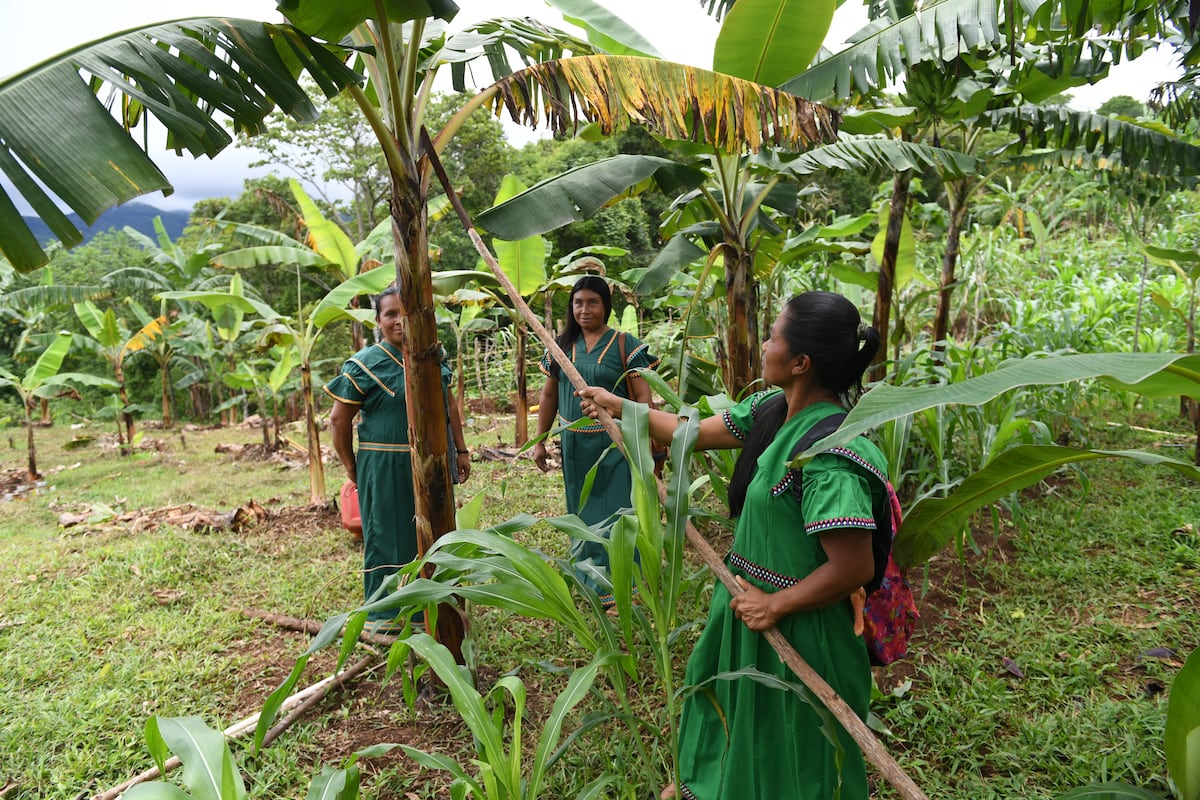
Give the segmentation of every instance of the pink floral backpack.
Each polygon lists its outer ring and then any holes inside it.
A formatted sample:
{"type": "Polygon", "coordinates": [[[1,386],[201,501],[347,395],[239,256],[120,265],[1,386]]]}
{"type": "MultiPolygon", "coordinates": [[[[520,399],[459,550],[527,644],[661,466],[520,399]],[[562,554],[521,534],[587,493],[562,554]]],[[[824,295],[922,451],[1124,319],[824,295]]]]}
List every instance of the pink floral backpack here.
{"type": "MultiPolygon", "coordinates": [[[[886,488],[886,505],[878,505],[874,510],[876,525],[872,543],[876,573],[869,583],[851,597],[856,613],[856,631],[864,636],[872,666],[884,666],[904,657],[919,614],[913,593],[904,573],[897,565],[892,554],[892,542],[903,520],[900,502],[889,480],[847,448],[833,448],[824,452],[849,458],[880,480],[886,488]]],[[[846,413],[837,413],[819,421],[805,434],[793,449],[790,458],[794,458],[837,429],[845,417],[846,413]]],[[[790,483],[798,503],[801,499],[802,482],[797,474],[790,483]]]]}

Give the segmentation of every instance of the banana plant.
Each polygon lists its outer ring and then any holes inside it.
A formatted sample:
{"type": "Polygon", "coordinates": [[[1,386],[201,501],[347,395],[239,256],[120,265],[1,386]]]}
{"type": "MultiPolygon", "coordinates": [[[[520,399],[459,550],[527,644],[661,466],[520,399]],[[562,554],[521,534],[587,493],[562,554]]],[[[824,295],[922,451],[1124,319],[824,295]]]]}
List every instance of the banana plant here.
{"type": "Polygon", "coordinates": [[[289,383],[294,368],[295,348],[276,345],[269,350],[269,357],[241,361],[236,372],[224,374],[223,378],[226,384],[235,389],[254,392],[262,422],[263,445],[267,448],[279,449],[281,445],[280,422],[280,408],[283,402],[283,390],[289,383]],[[270,408],[271,426],[266,420],[270,408]]]}
{"type": "MultiPolygon", "coordinates": [[[[409,324],[405,353],[406,394],[413,437],[419,551],[454,526],[453,496],[446,458],[446,422],[441,380],[428,245],[426,197],[436,155],[477,105],[507,106],[516,120],[537,125],[536,105],[552,109],[551,126],[565,132],[576,112],[610,130],[635,118],[673,139],[707,141],[729,152],[761,148],[764,136],[798,148],[832,134],[832,112],[769,88],[677,65],[630,73],[625,55],[588,60],[596,46],[529,20],[491,20],[449,37],[442,25],[459,11],[451,0],[295,0],[280,6],[289,24],[272,25],[237,19],[194,19],[149,26],[102,39],[0,81],[0,156],[18,191],[68,246],[81,240],[79,232],[42,185],[90,224],[108,206],[147,192],[171,189],[163,174],[129,134],[150,116],[167,126],[169,146],[212,157],[230,142],[224,121],[245,132],[261,131],[265,115],[276,105],[299,119],[311,119],[317,111],[295,78],[303,68],[328,97],[345,89],[376,133],[393,180],[392,209],[397,278],[409,324]],[[464,89],[468,61],[485,55],[497,82],[483,91],[434,137],[424,131],[425,110],[439,69],[449,64],[456,88],[464,89]],[[530,66],[514,74],[508,62],[512,50],[530,66]],[[589,70],[600,62],[619,81],[589,70]],[[121,124],[113,124],[109,108],[122,108],[121,124]],[[41,108],[38,116],[18,113],[22,108],[41,108]],[[562,103],[564,89],[575,101],[562,103]],[[113,93],[112,103],[97,97],[113,93]]],[[[6,193],[0,200],[0,250],[19,270],[29,270],[47,258],[6,193]]],[[[589,2],[562,2],[604,35],[604,48],[646,54],[623,22],[589,2]]]]}
{"type": "Polygon", "coordinates": [[[127,357],[143,350],[164,335],[168,322],[165,315],[150,319],[131,335],[111,307],[102,312],[94,303],[89,300],[74,304],[76,314],[90,336],[79,336],[82,342],[108,362],[114,374],[119,410],[118,438],[122,454],[129,455],[132,451],[134,435],[134,421],[129,405],[124,372],[124,362],[127,357]]]}
{"type": "MultiPolygon", "coordinates": [[[[1187,354],[1097,353],[1023,358],[986,374],[944,386],[904,387],[880,384],[865,393],[836,432],[796,459],[800,464],[821,450],[842,445],[861,433],[923,411],[949,405],[981,405],[1015,388],[1034,385],[1060,385],[1077,381],[1094,381],[1113,389],[1153,397],[1200,396],[1200,356],[1187,354]]],[[[1200,466],[1150,452],[1097,450],[1053,445],[1020,445],[994,455],[991,461],[967,478],[947,497],[928,497],[916,503],[905,516],[894,545],[897,563],[906,568],[920,565],[957,537],[975,510],[1037,482],[1062,466],[1104,458],[1123,458],[1169,469],[1200,482],[1200,466]]]]}
{"type": "MultiPolygon", "coordinates": [[[[983,128],[1006,126],[1023,141],[1059,147],[1059,153],[1037,154],[1036,161],[1065,163],[1097,152],[1122,154],[1119,166],[1151,173],[1196,173],[1200,150],[1169,133],[1094,115],[1038,106],[1051,96],[1070,87],[1102,78],[1122,54],[1122,44],[1112,45],[1105,34],[1121,31],[1120,41],[1138,42],[1123,51],[1131,59],[1141,50],[1140,37],[1160,36],[1165,29],[1190,29],[1177,8],[1138,0],[1118,7],[1050,2],[1029,5],[944,0],[916,7],[911,2],[872,5],[886,13],[854,37],[853,44],[783,83],[781,88],[813,98],[869,96],[904,77],[901,100],[917,114],[899,133],[906,139],[927,135],[937,145],[948,130],[962,134],[961,149],[972,152],[983,128]],[[1070,25],[1054,24],[1057,19],[1071,19],[1070,25]]],[[[950,213],[934,320],[934,341],[944,341],[948,331],[960,237],[971,198],[988,182],[990,169],[954,176],[943,174],[950,213]]],[[[879,286],[873,324],[887,342],[896,253],[908,204],[910,172],[895,172],[889,224],[879,263],[879,286]]]]}
{"type": "Polygon", "coordinates": [[[293,349],[300,372],[300,380],[305,410],[310,486],[310,504],[321,506],[328,504],[316,414],[312,374],[314,349],[321,336],[330,324],[339,320],[373,321],[374,315],[370,309],[347,308],[352,297],[381,292],[392,280],[392,272],[382,269],[375,269],[363,273],[341,283],[324,296],[310,312],[301,307],[294,317],[284,315],[265,303],[249,298],[241,291],[240,276],[234,273],[229,292],[184,291],[165,292],[158,296],[164,299],[179,300],[200,303],[209,309],[217,319],[237,319],[239,330],[245,314],[255,314],[263,325],[260,342],[266,348],[278,345],[293,349]]]}
{"type": "Polygon", "coordinates": [[[37,398],[46,398],[54,396],[70,383],[95,386],[108,389],[115,389],[117,385],[113,381],[88,374],[59,372],[73,341],[73,335],[67,332],[60,332],[21,377],[0,366],[0,388],[12,388],[20,397],[25,413],[25,422],[27,433],[27,477],[30,482],[38,480],[41,476],[37,468],[33,415],[33,401],[37,398]]]}
{"type": "MultiPolygon", "coordinates": [[[[529,299],[540,290],[546,281],[547,246],[541,235],[534,235],[515,241],[493,240],[493,249],[501,268],[523,298],[529,299]]],[[[515,424],[515,443],[519,446],[524,445],[528,438],[527,362],[526,351],[528,340],[527,327],[522,317],[511,310],[516,338],[515,367],[516,371],[515,424]]],[[[502,179],[495,201],[498,205],[528,188],[515,175],[509,174],[502,179]]],[[[476,269],[487,273],[487,267],[481,260],[476,269]]]]}
{"type": "MultiPolygon", "coordinates": [[[[214,255],[212,262],[224,268],[239,269],[255,266],[291,265],[316,268],[341,283],[379,265],[381,261],[371,258],[370,254],[382,248],[391,249],[391,220],[386,220],[377,225],[361,242],[354,243],[336,221],[326,217],[296,179],[290,179],[288,183],[299,209],[300,218],[306,229],[304,241],[272,229],[252,224],[215,222],[219,227],[236,235],[239,239],[253,241],[253,245],[214,255]]],[[[362,325],[356,321],[352,326],[352,352],[363,348],[362,325]]]]}
{"type": "Polygon", "coordinates": [[[160,322],[171,319],[166,300],[160,301],[159,316],[153,317],[136,301],[131,297],[126,299],[127,305],[144,329],[157,321],[162,326],[161,335],[145,343],[144,352],[154,359],[159,368],[161,388],[161,417],[163,427],[169,429],[173,427],[173,394],[172,365],[178,358],[177,342],[184,328],[184,320],[178,319],[173,322],[160,322]]]}

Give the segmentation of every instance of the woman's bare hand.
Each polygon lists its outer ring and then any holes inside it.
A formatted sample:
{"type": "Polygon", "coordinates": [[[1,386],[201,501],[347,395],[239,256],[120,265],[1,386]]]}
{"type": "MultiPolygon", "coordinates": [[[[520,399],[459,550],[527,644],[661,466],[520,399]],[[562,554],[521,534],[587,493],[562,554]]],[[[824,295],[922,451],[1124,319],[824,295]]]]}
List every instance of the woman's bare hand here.
{"type": "Polygon", "coordinates": [[[589,386],[575,394],[581,398],[581,409],[583,413],[592,418],[597,418],[599,407],[607,410],[609,414],[615,418],[620,418],[621,414],[623,399],[613,393],[598,387],[589,386]]]}
{"type": "Polygon", "coordinates": [[[771,595],[752,585],[740,576],[735,576],[736,583],[743,589],[743,593],[732,598],[730,602],[730,606],[736,617],[742,620],[750,630],[759,631],[767,630],[775,626],[779,618],[779,614],[774,611],[771,599],[771,595]]]}
{"type": "Polygon", "coordinates": [[[545,473],[550,471],[550,467],[547,460],[548,456],[547,448],[543,442],[538,442],[533,449],[533,459],[536,465],[541,472],[545,473]]]}

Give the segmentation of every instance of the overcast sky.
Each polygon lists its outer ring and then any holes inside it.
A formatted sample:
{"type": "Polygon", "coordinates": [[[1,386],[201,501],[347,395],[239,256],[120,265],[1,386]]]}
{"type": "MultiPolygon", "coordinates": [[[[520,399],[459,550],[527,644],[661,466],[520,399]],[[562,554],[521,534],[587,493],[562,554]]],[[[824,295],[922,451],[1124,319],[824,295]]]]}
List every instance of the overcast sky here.
{"type": "MultiPolygon", "coordinates": [[[[76,45],[119,31],[166,20],[194,16],[226,16],[279,21],[275,0],[76,0],[0,0],[0,22],[7,34],[0,55],[0,76],[12,74],[76,45]]],[[[653,43],[664,58],[710,69],[711,54],[718,27],[696,0],[599,0],[653,43]]],[[[256,158],[253,152],[231,146],[211,161],[203,157],[198,160],[164,151],[150,153],[175,187],[175,194],[165,199],[156,193],[141,200],[166,207],[188,207],[199,198],[239,195],[245,178],[268,170],[250,170],[248,164],[256,158]]],[[[1151,86],[1170,72],[1168,60],[1152,53],[1113,70],[1114,75],[1094,87],[1082,87],[1072,92],[1076,109],[1094,109],[1111,95],[1126,94],[1144,101],[1151,86]]],[[[494,16],[532,16],[551,25],[562,25],[560,14],[540,0],[458,0],[461,11],[452,24],[456,28],[494,16]]],[[[865,8],[859,0],[846,0],[836,15],[828,42],[842,41],[866,22],[865,8]]]]}

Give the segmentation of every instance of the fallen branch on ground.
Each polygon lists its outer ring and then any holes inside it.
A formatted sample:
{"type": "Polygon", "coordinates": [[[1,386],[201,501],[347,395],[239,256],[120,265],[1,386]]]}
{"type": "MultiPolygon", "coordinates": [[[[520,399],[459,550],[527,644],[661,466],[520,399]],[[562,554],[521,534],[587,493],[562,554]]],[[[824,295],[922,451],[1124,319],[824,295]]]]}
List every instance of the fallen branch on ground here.
{"type": "MultiPolygon", "coordinates": [[[[288,715],[266,734],[263,744],[264,748],[298,719],[304,712],[331,692],[362,672],[380,657],[372,653],[348,668],[286,698],[280,706],[279,712],[291,711],[288,715]]],[[[162,774],[156,765],[121,784],[94,796],[90,800],[114,800],[133,786],[157,778],[162,774]]],[[[256,729],[260,714],[256,712],[224,730],[223,734],[227,740],[234,740],[256,729]]],[[[173,756],[164,763],[165,772],[181,766],[180,758],[173,756]]]]}

